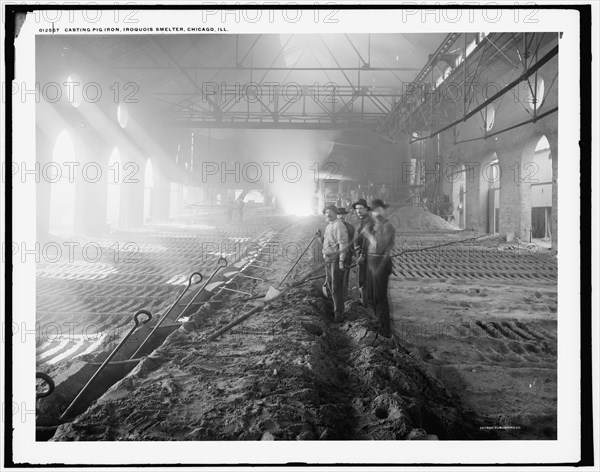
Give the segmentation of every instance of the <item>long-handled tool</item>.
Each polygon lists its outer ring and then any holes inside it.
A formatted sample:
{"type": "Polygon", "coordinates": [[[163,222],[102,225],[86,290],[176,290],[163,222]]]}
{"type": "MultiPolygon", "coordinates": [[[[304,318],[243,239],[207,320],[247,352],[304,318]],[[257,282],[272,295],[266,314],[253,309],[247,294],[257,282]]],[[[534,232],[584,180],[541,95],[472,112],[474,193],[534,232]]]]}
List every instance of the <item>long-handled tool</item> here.
{"type": "Polygon", "coordinates": [[[139,316],[143,314],[148,318],[141,322],[142,324],[146,324],[153,318],[150,312],[146,310],[139,310],[133,317],[134,325],[121,341],[109,355],[106,359],[84,386],[60,417],[61,421],[67,418],[69,413],[78,400],[85,392],[93,382],[96,379],[119,350],[138,327],[140,325],[139,316]]]}
{"type": "MultiPolygon", "coordinates": [[[[326,277],[326,273],[321,275],[307,278],[303,278],[301,281],[293,283],[291,287],[296,287],[310,281],[321,279],[326,277]]],[[[356,263],[346,268],[346,270],[348,270],[352,269],[358,265],[356,263]]]]}
{"type": "Polygon", "coordinates": [[[182,317],[187,309],[191,306],[196,299],[202,292],[214,277],[220,269],[224,268],[228,265],[227,261],[224,257],[220,257],[217,262],[217,266],[213,272],[196,294],[184,308],[181,312],[177,317],[175,321],[182,317]]]}
{"type": "Polygon", "coordinates": [[[203,278],[202,274],[199,272],[194,272],[189,277],[187,286],[182,292],[177,299],[169,308],[164,314],[153,328],[152,330],[140,345],[136,351],[132,355],[129,359],[134,359],[135,357],[146,344],[155,332],[182,298],[192,285],[195,276],[199,276],[201,278],[195,283],[197,284],[201,282],[203,278]]]}
{"type": "Polygon", "coordinates": [[[305,249],[295,262],[290,269],[285,275],[277,287],[277,289],[279,289],[285,280],[293,270],[310,247],[316,238],[317,238],[321,232],[317,231],[305,249]]]}

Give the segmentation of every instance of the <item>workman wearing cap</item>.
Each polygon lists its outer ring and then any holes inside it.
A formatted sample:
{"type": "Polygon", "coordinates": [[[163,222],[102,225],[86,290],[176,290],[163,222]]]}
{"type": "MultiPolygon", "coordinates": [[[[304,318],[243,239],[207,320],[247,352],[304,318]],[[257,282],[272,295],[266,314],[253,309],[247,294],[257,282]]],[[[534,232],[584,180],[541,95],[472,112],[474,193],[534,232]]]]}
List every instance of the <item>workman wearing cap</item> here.
{"type": "Polygon", "coordinates": [[[354,249],[353,242],[355,233],[355,229],[353,225],[345,221],[346,216],[349,212],[345,208],[337,208],[337,217],[344,225],[347,231],[348,235],[348,243],[347,252],[345,260],[345,270],[343,276],[343,297],[345,301],[347,298],[349,284],[350,268],[352,266],[354,249]]]}
{"type": "Polygon", "coordinates": [[[364,235],[368,242],[368,255],[367,259],[368,273],[368,283],[369,297],[373,306],[375,314],[379,321],[382,335],[387,337],[391,336],[389,300],[387,294],[389,277],[392,272],[392,252],[395,240],[395,230],[392,224],[385,216],[386,205],[381,199],[376,199],[371,202],[373,223],[368,227],[364,229],[364,235]]]}
{"type": "Polygon", "coordinates": [[[337,207],[333,205],[328,205],[323,211],[326,217],[327,225],[324,232],[323,239],[323,256],[325,261],[326,275],[326,285],[333,300],[335,317],[334,322],[341,322],[344,314],[344,296],[343,275],[346,269],[345,264],[347,255],[348,237],[348,232],[343,222],[337,218],[337,207]]]}
{"type": "Polygon", "coordinates": [[[363,230],[372,224],[372,219],[370,215],[370,208],[365,200],[361,198],[352,205],[359,219],[358,227],[356,229],[357,234],[354,243],[354,252],[358,257],[357,261],[358,269],[358,285],[363,305],[369,305],[368,299],[367,280],[367,245],[368,241],[363,237],[363,230]]]}

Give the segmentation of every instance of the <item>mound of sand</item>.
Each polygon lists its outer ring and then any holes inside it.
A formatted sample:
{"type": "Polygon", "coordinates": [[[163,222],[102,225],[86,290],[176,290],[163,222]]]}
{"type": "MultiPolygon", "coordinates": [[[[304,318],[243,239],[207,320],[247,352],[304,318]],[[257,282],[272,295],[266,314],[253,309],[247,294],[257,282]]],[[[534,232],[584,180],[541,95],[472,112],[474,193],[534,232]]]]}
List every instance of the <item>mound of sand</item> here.
{"type": "Polygon", "coordinates": [[[421,207],[411,207],[390,208],[388,211],[390,221],[393,223],[397,231],[435,230],[451,231],[458,229],[442,218],[421,207]]]}

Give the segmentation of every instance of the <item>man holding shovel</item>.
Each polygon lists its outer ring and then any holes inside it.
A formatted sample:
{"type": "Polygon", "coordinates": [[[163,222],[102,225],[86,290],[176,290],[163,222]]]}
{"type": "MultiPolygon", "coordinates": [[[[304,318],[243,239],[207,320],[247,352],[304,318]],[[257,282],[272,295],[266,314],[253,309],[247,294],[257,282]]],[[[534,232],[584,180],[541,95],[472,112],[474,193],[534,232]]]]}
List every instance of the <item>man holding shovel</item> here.
{"type": "Polygon", "coordinates": [[[395,229],[389,220],[384,217],[387,206],[381,199],[376,199],[371,202],[372,210],[373,224],[364,230],[365,237],[368,241],[368,285],[369,297],[373,306],[375,314],[379,321],[382,335],[387,337],[391,336],[389,300],[387,294],[389,278],[392,272],[392,260],[391,255],[395,240],[395,229]]]}
{"type": "Polygon", "coordinates": [[[346,216],[349,212],[343,207],[337,209],[337,214],[338,219],[342,221],[348,233],[348,245],[347,252],[345,260],[345,270],[343,276],[343,292],[344,300],[346,300],[348,292],[349,282],[350,269],[352,265],[353,251],[353,243],[355,235],[355,229],[353,225],[345,221],[346,216]]]}
{"type": "Polygon", "coordinates": [[[365,200],[361,198],[352,205],[359,219],[359,223],[356,232],[357,236],[354,242],[354,252],[358,257],[358,285],[363,305],[368,306],[367,277],[367,246],[368,242],[363,235],[363,230],[371,225],[373,221],[369,213],[370,212],[370,208],[365,200]]]}
{"type": "Polygon", "coordinates": [[[323,211],[326,217],[327,225],[323,237],[323,256],[325,261],[326,277],[326,286],[333,300],[335,317],[334,322],[342,322],[344,311],[344,282],[345,262],[347,254],[348,238],[348,232],[343,222],[337,218],[337,207],[333,205],[328,205],[323,211]]]}

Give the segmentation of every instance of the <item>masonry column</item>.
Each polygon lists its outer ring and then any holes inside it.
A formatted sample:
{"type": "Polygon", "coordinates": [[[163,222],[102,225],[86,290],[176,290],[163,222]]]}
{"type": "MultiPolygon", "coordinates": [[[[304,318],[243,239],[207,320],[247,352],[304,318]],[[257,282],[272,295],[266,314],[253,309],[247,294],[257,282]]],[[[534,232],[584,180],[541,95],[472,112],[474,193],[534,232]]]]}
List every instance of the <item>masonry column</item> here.
{"type": "Polygon", "coordinates": [[[546,133],[546,137],[548,140],[550,146],[552,165],[552,202],[551,225],[551,245],[552,249],[557,249],[558,235],[558,132],[553,132],[551,133],[546,133]]]}
{"type": "Polygon", "coordinates": [[[484,167],[484,160],[483,156],[475,156],[471,158],[466,159],[464,163],[466,171],[466,197],[465,201],[466,211],[466,228],[482,232],[487,232],[487,205],[488,183],[482,179],[482,174],[484,167]]]}
{"type": "Polygon", "coordinates": [[[170,188],[170,181],[166,167],[168,163],[164,162],[158,162],[157,158],[157,172],[154,173],[154,183],[152,207],[152,219],[157,222],[163,222],[167,221],[169,217],[170,199],[171,195],[170,188]]]}
{"type": "Polygon", "coordinates": [[[110,152],[110,147],[100,135],[91,130],[85,130],[78,137],[78,160],[81,165],[78,169],[77,179],[76,183],[77,187],[76,226],[78,232],[88,236],[100,236],[106,234],[109,230],[106,219],[107,209],[107,197],[109,173],[108,164],[110,152]]]}
{"type": "Polygon", "coordinates": [[[497,147],[500,171],[500,206],[499,225],[500,234],[509,240],[513,237],[517,237],[525,241],[529,241],[529,233],[531,229],[531,183],[523,183],[523,171],[522,164],[523,144],[507,140],[497,147]]]}

